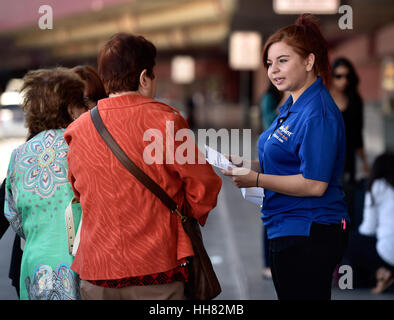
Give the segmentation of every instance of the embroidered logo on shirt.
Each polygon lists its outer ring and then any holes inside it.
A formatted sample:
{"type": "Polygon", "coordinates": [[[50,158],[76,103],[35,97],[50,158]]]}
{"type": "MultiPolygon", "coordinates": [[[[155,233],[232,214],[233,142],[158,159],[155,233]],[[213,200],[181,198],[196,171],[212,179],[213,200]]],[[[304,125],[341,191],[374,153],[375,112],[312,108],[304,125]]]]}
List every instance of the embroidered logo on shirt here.
{"type": "Polygon", "coordinates": [[[287,130],[289,129],[289,125],[287,125],[285,126],[283,125],[279,127],[273,135],[276,139],[282,143],[285,141],[288,141],[288,138],[294,133],[287,130]]]}
{"type": "Polygon", "coordinates": [[[282,133],[289,137],[293,134],[293,133],[288,130],[289,126],[288,124],[285,128],[283,125],[278,129],[282,132],[282,133]]]}

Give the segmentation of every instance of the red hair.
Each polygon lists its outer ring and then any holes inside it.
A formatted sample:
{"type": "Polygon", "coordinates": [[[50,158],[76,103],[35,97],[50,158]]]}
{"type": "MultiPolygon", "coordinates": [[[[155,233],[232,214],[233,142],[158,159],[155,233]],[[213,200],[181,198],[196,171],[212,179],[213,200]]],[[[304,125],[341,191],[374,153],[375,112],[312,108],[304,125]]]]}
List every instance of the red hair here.
{"type": "Polygon", "coordinates": [[[105,89],[103,84],[99,76],[94,68],[88,65],[80,65],[70,69],[79,75],[82,80],[84,80],[85,86],[85,93],[87,98],[94,103],[97,104],[98,100],[103,99],[107,97],[105,89]]]}
{"type": "Polygon", "coordinates": [[[152,43],[141,36],[136,36],[125,33],[118,33],[113,36],[104,46],[99,52],[98,61],[98,72],[106,90],[107,94],[115,93],[125,91],[136,91],[139,86],[139,80],[141,72],[146,69],[148,78],[154,79],[153,69],[155,65],[156,49],[152,43]]]}
{"type": "Polygon", "coordinates": [[[266,69],[268,69],[267,61],[268,51],[271,45],[277,42],[281,42],[282,41],[293,48],[301,57],[306,58],[310,53],[314,53],[315,59],[314,66],[313,66],[315,74],[321,77],[326,85],[329,83],[330,73],[330,65],[328,55],[328,45],[320,30],[319,21],[312,15],[307,13],[299,16],[294,24],[281,28],[269,37],[266,42],[263,51],[263,63],[266,69]]]}

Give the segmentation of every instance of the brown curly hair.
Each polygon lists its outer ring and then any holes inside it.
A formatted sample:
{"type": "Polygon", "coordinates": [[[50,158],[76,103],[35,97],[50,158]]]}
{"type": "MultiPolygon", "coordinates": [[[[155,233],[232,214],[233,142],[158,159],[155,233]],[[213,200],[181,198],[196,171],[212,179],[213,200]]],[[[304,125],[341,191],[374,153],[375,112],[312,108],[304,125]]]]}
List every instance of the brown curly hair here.
{"type": "Polygon", "coordinates": [[[68,107],[86,107],[84,100],[84,83],[76,73],[66,68],[59,67],[52,69],[42,69],[30,71],[23,77],[24,83],[22,89],[24,96],[22,107],[25,113],[25,125],[29,130],[29,134],[36,134],[42,131],[52,129],[66,128],[73,120],[68,112],[68,107]]]}

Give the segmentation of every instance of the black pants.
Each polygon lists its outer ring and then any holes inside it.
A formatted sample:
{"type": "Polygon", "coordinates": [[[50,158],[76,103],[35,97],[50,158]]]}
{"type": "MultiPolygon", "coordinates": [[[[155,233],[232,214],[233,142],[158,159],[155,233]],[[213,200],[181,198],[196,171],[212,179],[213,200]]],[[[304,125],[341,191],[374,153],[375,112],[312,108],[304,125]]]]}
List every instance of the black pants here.
{"type": "Polygon", "coordinates": [[[262,243],[263,251],[262,249],[263,257],[263,266],[264,268],[268,268],[270,267],[269,254],[269,242],[266,228],[264,227],[263,226],[262,235],[262,243]]]}
{"type": "Polygon", "coordinates": [[[281,237],[270,240],[270,264],[275,288],[279,300],[330,300],[331,296],[332,278],[336,265],[340,263],[347,244],[348,231],[341,228],[341,225],[324,225],[313,223],[311,229],[309,237],[299,236],[281,237]]]}

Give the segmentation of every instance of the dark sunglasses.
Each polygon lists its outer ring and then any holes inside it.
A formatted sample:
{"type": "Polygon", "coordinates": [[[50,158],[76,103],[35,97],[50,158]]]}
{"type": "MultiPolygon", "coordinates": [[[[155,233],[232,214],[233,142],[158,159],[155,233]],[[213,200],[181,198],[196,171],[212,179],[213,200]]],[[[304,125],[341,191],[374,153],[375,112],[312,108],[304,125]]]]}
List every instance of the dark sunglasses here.
{"type": "Polygon", "coordinates": [[[349,74],[334,74],[333,77],[337,79],[339,79],[344,78],[349,79],[350,75],[349,77],[349,74]]]}

